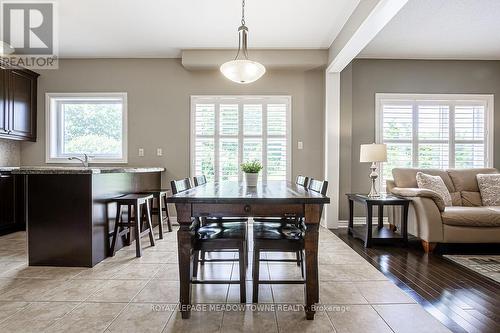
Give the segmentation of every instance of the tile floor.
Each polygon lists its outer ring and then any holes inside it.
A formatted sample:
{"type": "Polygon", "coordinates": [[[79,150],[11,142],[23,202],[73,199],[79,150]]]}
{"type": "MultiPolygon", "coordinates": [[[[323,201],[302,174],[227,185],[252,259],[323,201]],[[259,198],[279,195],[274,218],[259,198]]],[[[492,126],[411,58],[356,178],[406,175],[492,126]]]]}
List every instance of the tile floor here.
{"type": "MultiPolygon", "coordinates": [[[[321,229],[319,246],[320,302],[326,309],[318,312],[314,321],[307,321],[297,305],[303,303],[303,285],[286,285],[260,286],[260,303],[269,307],[258,311],[236,311],[228,306],[237,306],[239,301],[239,285],[194,285],[193,290],[194,302],[200,304],[200,310],[211,307],[210,311],[193,312],[190,320],[183,320],[174,308],[178,298],[178,284],[176,232],[169,233],[152,248],[146,241],[142,258],[135,258],[134,246],[122,249],[112,258],[107,259],[93,268],[28,267],[26,253],[26,233],[20,232],[0,237],[0,332],[205,332],[355,332],[449,332],[446,328],[377,270],[328,230],[321,229]]],[[[238,263],[207,263],[200,271],[200,277],[207,279],[238,279],[238,263]]],[[[293,279],[300,277],[300,271],[294,263],[263,263],[261,267],[262,278],[293,279]]],[[[251,301],[251,270],[247,275],[247,298],[251,301]]],[[[274,257],[278,254],[266,254],[274,257]]]]}

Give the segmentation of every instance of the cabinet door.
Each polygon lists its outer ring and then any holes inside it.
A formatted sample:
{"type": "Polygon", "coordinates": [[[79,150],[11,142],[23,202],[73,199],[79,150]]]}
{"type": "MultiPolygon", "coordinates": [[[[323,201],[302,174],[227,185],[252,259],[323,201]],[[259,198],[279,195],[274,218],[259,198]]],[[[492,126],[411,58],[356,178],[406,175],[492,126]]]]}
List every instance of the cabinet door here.
{"type": "Polygon", "coordinates": [[[14,176],[10,174],[0,174],[0,232],[2,228],[3,229],[10,228],[16,223],[15,194],[15,185],[14,176]]]}
{"type": "Polygon", "coordinates": [[[7,86],[7,70],[3,68],[0,65],[0,134],[5,133],[8,131],[8,111],[6,95],[8,93],[6,92],[7,86]]]}
{"type": "Polygon", "coordinates": [[[9,134],[21,138],[32,140],[36,140],[36,80],[37,79],[22,71],[13,69],[9,71],[9,134]]]}

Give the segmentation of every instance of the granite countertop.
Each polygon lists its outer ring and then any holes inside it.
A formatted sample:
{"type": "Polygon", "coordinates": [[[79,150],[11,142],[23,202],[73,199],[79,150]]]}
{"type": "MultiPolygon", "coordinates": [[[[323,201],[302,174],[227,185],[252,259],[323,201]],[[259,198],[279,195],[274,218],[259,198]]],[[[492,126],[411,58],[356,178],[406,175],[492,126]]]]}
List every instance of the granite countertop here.
{"type": "MultiPolygon", "coordinates": [[[[72,167],[36,166],[32,167],[26,166],[15,168],[10,168],[10,170],[3,170],[6,171],[10,171],[14,174],[92,174],[115,173],[140,173],[161,172],[165,171],[165,168],[157,167],[88,167],[72,167]]],[[[0,167],[0,171],[2,171],[3,167],[0,167]]]]}
{"type": "Polygon", "coordinates": [[[11,172],[11,171],[19,169],[19,167],[14,167],[4,166],[0,166],[0,172],[11,172]]]}

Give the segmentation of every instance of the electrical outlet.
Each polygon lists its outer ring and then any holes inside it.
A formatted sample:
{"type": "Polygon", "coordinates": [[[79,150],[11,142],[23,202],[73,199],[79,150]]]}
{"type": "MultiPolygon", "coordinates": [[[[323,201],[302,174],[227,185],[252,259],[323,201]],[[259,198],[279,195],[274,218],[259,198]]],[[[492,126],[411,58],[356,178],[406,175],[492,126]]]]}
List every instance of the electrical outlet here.
{"type": "Polygon", "coordinates": [[[140,157],[144,157],[144,148],[139,148],[138,151],[138,156],[140,157]]]}
{"type": "Polygon", "coordinates": [[[304,149],[303,148],[303,142],[302,141],[298,141],[297,149],[298,148],[300,150],[304,149]]]}
{"type": "Polygon", "coordinates": [[[163,155],[162,150],[162,148],[157,148],[157,156],[162,156],[163,155]]]}

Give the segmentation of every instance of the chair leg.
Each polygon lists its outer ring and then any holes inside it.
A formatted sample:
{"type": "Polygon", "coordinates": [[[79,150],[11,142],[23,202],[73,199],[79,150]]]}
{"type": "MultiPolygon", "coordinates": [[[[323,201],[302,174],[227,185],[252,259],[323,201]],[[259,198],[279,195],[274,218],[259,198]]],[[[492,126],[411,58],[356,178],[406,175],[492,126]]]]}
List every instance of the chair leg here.
{"type": "MultiPolygon", "coordinates": [[[[158,216],[159,234],[159,239],[163,239],[163,207],[161,197],[158,197],[158,216]]],[[[153,200],[154,202],[154,199],[153,200]]]]}
{"type": "Polygon", "coordinates": [[[252,274],[253,284],[253,288],[252,303],[258,303],[259,280],[260,256],[260,250],[258,249],[254,249],[253,256],[253,270],[252,274]]]}
{"type": "Polygon", "coordinates": [[[240,303],[246,303],[246,270],[245,255],[246,249],[244,245],[243,244],[239,251],[239,275],[240,281],[240,303]]]}
{"type": "Polygon", "coordinates": [[[301,260],[300,263],[301,272],[302,278],[305,278],[305,273],[304,256],[304,252],[302,251],[300,251],[301,260]]]}
{"type": "Polygon", "coordinates": [[[114,256],[115,254],[116,241],[117,239],[118,233],[118,229],[120,224],[121,214],[121,205],[119,204],[117,204],[117,209],[115,221],[114,230],[111,247],[110,250],[110,256],[114,256]]]}
{"type": "Polygon", "coordinates": [[[131,238],[132,228],[129,226],[131,226],[133,222],[132,213],[132,205],[127,205],[127,217],[129,225],[127,234],[126,235],[126,242],[127,246],[130,246],[131,242],[131,238]]]}
{"type": "Polygon", "coordinates": [[[301,258],[301,253],[302,252],[298,251],[296,253],[296,257],[297,263],[296,261],[297,266],[300,266],[301,264],[302,259],[301,258]]]}
{"type": "Polygon", "coordinates": [[[203,266],[205,262],[205,256],[206,252],[202,250],[201,253],[200,265],[202,265],[203,266]]]}
{"type": "Polygon", "coordinates": [[[142,206],[137,203],[135,205],[134,203],[135,223],[134,221],[135,226],[136,248],[136,257],[140,257],[142,256],[141,237],[141,207],[142,206]]]}
{"type": "Polygon", "coordinates": [[[168,230],[168,232],[172,232],[172,229],[171,222],[168,210],[167,199],[167,195],[165,194],[164,198],[163,196],[164,203],[164,207],[166,215],[167,224],[168,230]]]}
{"type": "Polygon", "coordinates": [[[154,235],[151,218],[151,211],[150,207],[149,200],[146,200],[145,204],[146,206],[146,216],[147,226],[149,229],[149,234],[150,242],[151,246],[155,246],[155,242],[154,235]]]}
{"type": "Polygon", "coordinates": [[[200,251],[194,251],[193,260],[193,270],[192,274],[193,278],[195,278],[197,277],[198,269],[199,259],[199,255],[200,251]]]}

